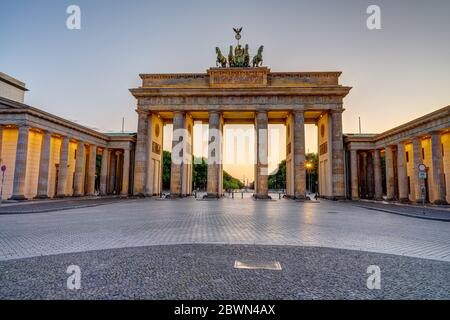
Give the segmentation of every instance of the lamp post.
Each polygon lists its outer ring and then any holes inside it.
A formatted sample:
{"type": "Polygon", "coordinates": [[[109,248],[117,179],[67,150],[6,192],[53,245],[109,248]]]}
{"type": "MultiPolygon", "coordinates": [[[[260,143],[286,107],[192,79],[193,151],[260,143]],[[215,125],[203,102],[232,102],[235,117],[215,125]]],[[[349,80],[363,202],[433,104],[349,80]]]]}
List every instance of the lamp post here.
{"type": "Polygon", "coordinates": [[[312,162],[313,161],[307,161],[305,165],[309,175],[309,192],[312,193],[311,174],[311,172],[314,166],[312,162]]]}

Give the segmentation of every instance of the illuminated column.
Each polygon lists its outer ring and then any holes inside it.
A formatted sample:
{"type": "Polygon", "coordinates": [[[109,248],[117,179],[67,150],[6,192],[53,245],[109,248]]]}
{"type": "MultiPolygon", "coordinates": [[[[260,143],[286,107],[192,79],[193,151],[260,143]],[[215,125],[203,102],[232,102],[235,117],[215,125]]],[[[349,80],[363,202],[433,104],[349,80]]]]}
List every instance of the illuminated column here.
{"type": "Polygon", "coordinates": [[[376,200],[381,200],[383,195],[382,176],[382,170],[381,163],[380,150],[376,149],[374,151],[374,160],[373,158],[374,164],[374,184],[375,192],[374,196],[376,200]]]}
{"type": "Polygon", "coordinates": [[[122,171],[123,169],[122,178],[122,186],[121,195],[124,196],[128,196],[128,184],[129,180],[130,162],[130,150],[126,148],[124,151],[123,162],[123,166],[122,171]]]}
{"type": "Polygon", "coordinates": [[[209,111],[209,132],[208,155],[208,162],[207,185],[207,193],[208,197],[220,197],[222,194],[222,187],[221,183],[222,169],[222,121],[221,117],[220,112],[216,111],[209,111]]]}
{"type": "Polygon", "coordinates": [[[88,187],[87,194],[91,196],[95,194],[95,180],[96,168],[96,164],[97,146],[95,145],[90,145],[88,171],[88,187]]]}
{"type": "Polygon", "coordinates": [[[135,152],[134,177],[134,187],[133,189],[134,195],[143,196],[145,195],[145,186],[147,163],[148,159],[147,148],[147,143],[148,137],[147,133],[148,119],[148,112],[138,111],[138,121],[137,136],[135,152]]]}
{"type": "Polygon", "coordinates": [[[335,199],[345,199],[345,186],[344,163],[344,148],[343,144],[342,121],[342,111],[331,111],[332,130],[331,134],[332,138],[332,150],[331,154],[332,158],[332,197],[335,199]]]}
{"type": "Polygon", "coordinates": [[[391,201],[394,200],[395,196],[395,184],[394,167],[394,163],[392,146],[387,146],[385,150],[386,174],[386,187],[387,193],[386,191],[387,200],[391,201]]]}
{"type": "Polygon", "coordinates": [[[359,191],[358,170],[358,157],[357,150],[350,150],[351,173],[351,194],[352,200],[358,200],[359,198],[359,191]]]}
{"type": "Polygon", "coordinates": [[[399,196],[399,201],[402,202],[408,202],[409,200],[408,194],[407,179],[407,171],[405,157],[405,146],[403,142],[401,142],[397,144],[397,169],[399,196]]]}
{"type": "Polygon", "coordinates": [[[431,132],[431,142],[432,164],[432,171],[434,190],[436,192],[432,193],[435,195],[434,204],[442,205],[447,204],[446,197],[446,189],[444,171],[443,157],[442,148],[441,136],[440,132],[431,132]]]}
{"type": "Polygon", "coordinates": [[[192,190],[192,119],[184,112],[174,111],[173,126],[172,154],[171,173],[171,184],[170,189],[172,197],[185,196],[191,194],[192,190]]]}
{"type": "Polygon", "coordinates": [[[3,127],[4,126],[0,125],[0,164],[1,166],[3,162],[2,161],[2,148],[3,132],[3,127]]]}
{"type": "Polygon", "coordinates": [[[115,186],[116,176],[116,163],[117,159],[115,150],[112,150],[110,154],[110,164],[109,175],[109,179],[108,184],[109,182],[109,188],[108,192],[111,194],[114,194],[116,190],[115,186]]]}
{"type": "Polygon", "coordinates": [[[78,142],[77,151],[77,155],[75,167],[74,186],[74,196],[82,196],[84,193],[84,180],[83,169],[85,150],[84,144],[83,140],[78,142]]]}
{"type": "Polygon", "coordinates": [[[256,161],[255,170],[255,197],[258,199],[266,199],[269,197],[268,194],[268,116],[267,111],[258,111],[256,117],[255,129],[256,129],[257,157],[256,161]]]}
{"type": "Polygon", "coordinates": [[[65,197],[66,195],[66,189],[68,169],[68,164],[69,142],[69,137],[65,136],[61,138],[62,140],[60,150],[60,156],[59,171],[58,180],[57,193],[56,197],[65,197]]]}
{"type": "Polygon", "coordinates": [[[306,199],[306,178],[305,163],[306,159],[305,154],[305,130],[304,111],[293,111],[293,158],[294,166],[293,164],[294,175],[294,192],[295,198],[302,199],[306,199]]]}
{"type": "Polygon", "coordinates": [[[42,142],[39,167],[38,186],[36,198],[43,199],[48,198],[48,188],[49,174],[49,170],[51,143],[51,133],[47,131],[43,134],[42,142]]]}
{"type": "Polygon", "coordinates": [[[104,147],[102,154],[101,168],[100,185],[100,194],[102,195],[106,195],[107,193],[107,187],[108,167],[108,162],[109,150],[105,148],[104,147]]]}
{"type": "Polygon", "coordinates": [[[414,192],[413,196],[415,201],[421,203],[422,199],[421,182],[419,178],[419,165],[422,164],[422,146],[420,137],[416,137],[412,139],[413,150],[414,172],[414,188],[413,192],[414,192]]]}
{"type": "Polygon", "coordinates": [[[14,173],[13,192],[10,200],[26,200],[25,195],[25,184],[27,163],[28,149],[29,131],[29,127],[24,125],[19,127],[18,132],[18,139],[16,152],[15,167],[14,173]]]}

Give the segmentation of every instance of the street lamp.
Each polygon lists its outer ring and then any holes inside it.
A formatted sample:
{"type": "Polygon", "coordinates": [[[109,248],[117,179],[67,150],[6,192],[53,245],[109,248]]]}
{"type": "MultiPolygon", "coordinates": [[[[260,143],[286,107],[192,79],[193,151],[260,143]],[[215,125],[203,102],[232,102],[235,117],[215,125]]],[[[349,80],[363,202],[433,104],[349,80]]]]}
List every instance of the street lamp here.
{"type": "Polygon", "coordinates": [[[310,193],[312,193],[311,178],[311,171],[313,170],[314,166],[313,162],[311,161],[307,161],[305,165],[307,170],[309,174],[309,189],[310,193]]]}

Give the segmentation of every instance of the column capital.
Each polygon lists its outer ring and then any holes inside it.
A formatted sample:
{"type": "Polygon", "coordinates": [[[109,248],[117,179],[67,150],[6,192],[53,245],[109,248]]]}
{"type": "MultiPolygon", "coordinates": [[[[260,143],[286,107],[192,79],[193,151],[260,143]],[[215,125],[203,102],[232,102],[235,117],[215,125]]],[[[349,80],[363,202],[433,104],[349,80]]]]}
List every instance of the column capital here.
{"type": "Polygon", "coordinates": [[[346,110],[344,109],[333,109],[328,111],[330,112],[328,113],[333,114],[341,114],[346,110]]]}

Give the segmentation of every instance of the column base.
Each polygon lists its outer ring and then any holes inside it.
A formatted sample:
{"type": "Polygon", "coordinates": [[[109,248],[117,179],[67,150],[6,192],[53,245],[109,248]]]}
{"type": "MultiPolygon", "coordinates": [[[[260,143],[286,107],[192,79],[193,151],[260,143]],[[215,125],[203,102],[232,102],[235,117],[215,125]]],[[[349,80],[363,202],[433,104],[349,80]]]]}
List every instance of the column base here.
{"type": "Polygon", "coordinates": [[[445,200],[435,200],[433,203],[433,204],[438,205],[448,205],[448,202],[445,200]]]}
{"type": "Polygon", "coordinates": [[[51,198],[47,195],[38,195],[33,198],[35,199],[42,200],[49,199],[51,198]]]}
{"type": "Polygon", "coordinates": [[[329,200],[335,201],[339,201],[346,200],[346,197],[344,196],[322,196],[322,198],[329,200]]]}
{"type": "Polygon", "coordinates": [[[86,195],[83,194],[73,194],[72,197],[82,197],[86,195]]]}
{"type": "Polygon", "coordinates": [[[56,195],[55,198],[60,199],[66,198],[68,196],[66,195],[56,195]]]}
{"type": "Polygon", "coordinates": [[[410,202],[409,198],[401,198],[400,197],[399,202],[405,204],[410,203],[410,202]]]}
{"type": "Polygon", "coordinates": [[[263,194],[254,194],[253,197],[255,200],[270,200],[272,199],[269,195],[263,194]]]}
{"type": "Polygon", "coordinates": [[[12,195],[8,200],[24,201],[29,200],[23,195],[12,195]]]}
{"type": "Polygon", "coordinates": [[[218,199],[222,197],[220,194],[216,193],[206,193],[208,194],[203,197],[210,199],[214,199],[214,198],[218,199]]]}
{"type": "Polygon", "coordinates": [[[360,199],[360,197],[351,197],[351,200],[354,201],[359,201],[360,199]]]}

